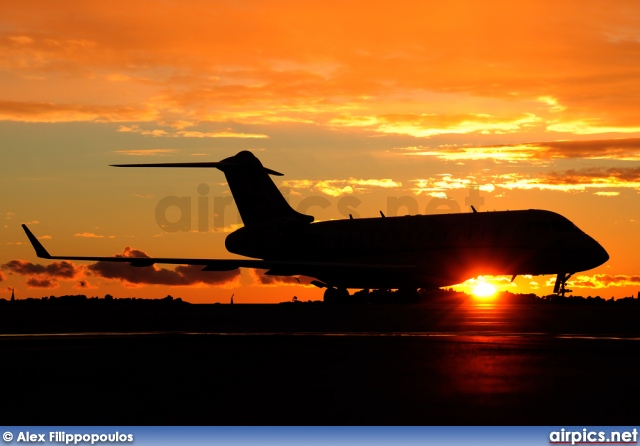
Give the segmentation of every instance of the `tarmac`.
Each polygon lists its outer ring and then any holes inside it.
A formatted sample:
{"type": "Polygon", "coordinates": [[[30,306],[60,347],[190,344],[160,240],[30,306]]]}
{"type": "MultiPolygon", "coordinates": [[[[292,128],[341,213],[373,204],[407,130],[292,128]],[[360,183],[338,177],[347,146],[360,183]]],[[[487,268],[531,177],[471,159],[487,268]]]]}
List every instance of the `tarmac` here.
{"type": "Polygon", "coordinates": [[[640,308],[632,306],[526,304],[496,305],[466,302],[443,304],[371,305],[332,305],[305,303],[278,305],[187,305],[178,307],[138,306],[122,309],[72,306],[51,308],[3,308],[0,317],[0,341],[2,396],[1,417],[5,425],[633,425],[639,418],[640,378],[636,364],[640,346],[640,308]]]}

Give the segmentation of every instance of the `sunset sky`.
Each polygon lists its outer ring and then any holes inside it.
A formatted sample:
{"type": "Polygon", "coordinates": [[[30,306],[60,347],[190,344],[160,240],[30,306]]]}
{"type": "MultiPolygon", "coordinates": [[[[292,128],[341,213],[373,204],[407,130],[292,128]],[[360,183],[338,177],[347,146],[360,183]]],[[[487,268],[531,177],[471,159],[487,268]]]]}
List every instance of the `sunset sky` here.
{"type": "MultiPolygon", "coordinates": [[[[23,0],[3,2],[0,13],[0,140],[2,167],[0,201],[0,298],[9,298],[13,286],[18,297],[72,294],[160,297],[170,294],[192,302],[246,302],[322,299],[322,289],[277,281],[250,270],[207,274],[190,267],[102,268],[89,262],[55,263],[37,258],[19,225],[26,222],[52,254],[108,256],[138,250],[153,256],[225,258],[224,237],[240,225],[223,173],[214,169],[116,169],[110,163],[214,161],[251,149],[267,167],[286,174],[274,179],[294,206],[322,220],[358,217],[431,212],[438,200],[449,199],[450,210],[470,211],[465,199],[475,192],[485,201],[477,210],[547,209],[563,214],[604,246],[611,260],[597,269],[577,274],[568,283],[576,295],[635,296],[640,290],[640,3],[633,1],[401,1],[397,2],[291,1],[187,1],[35,2],[23,0]],[[192,209],[190,231],[163,231],[157,216],[159,208],[170,222],[181,218],[178,208],[160,209],[167,196],[187,197],[192,209]],[[198,203],[205,196],[210,212],[202,217],[198,203]],[[398,200],[411,204],[393,211],[398,200]]],[[[551,294],[554,277],[485,278],[512,292],[551,294]]]]}

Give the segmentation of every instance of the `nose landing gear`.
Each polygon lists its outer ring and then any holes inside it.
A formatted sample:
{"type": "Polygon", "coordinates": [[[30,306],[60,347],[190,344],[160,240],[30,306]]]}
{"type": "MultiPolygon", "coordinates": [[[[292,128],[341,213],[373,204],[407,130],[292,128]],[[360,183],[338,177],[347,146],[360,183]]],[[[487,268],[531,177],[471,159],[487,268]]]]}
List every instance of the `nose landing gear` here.
{"type": "Polygon", "coordinates": [[[566,292],[572,292],[572,290],[566,288],[566,283],[573,273],[558,273],[554,287],[553,293],[559,296],[564,297],[566,292]]]}

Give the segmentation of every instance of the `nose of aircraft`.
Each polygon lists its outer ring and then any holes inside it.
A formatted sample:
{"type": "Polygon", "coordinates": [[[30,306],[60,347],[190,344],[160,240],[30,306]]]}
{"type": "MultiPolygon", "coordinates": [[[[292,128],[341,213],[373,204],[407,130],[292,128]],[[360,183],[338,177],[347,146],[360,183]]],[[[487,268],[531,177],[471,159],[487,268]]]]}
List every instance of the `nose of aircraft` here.
{"type": "Polygon", "coordinates": [[[591,243],[585,259],[590,265],[588,269],[592,269],[605,263],[609,258],[609,256],[605,249],[597,242],[591,238],[591,243]]]}

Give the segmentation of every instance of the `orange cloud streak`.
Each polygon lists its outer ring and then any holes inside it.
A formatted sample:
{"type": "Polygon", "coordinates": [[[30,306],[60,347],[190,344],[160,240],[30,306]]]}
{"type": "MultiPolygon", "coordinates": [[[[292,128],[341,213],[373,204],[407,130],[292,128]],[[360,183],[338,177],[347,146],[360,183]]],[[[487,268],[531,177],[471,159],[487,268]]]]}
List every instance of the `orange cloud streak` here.
{"type": "Polygon", "coordinates": [[[398,149],[402,155],[431,156],[450,161],[490,159],[496,161],[531,161],[578,158],[593,159],[614,159],[630,161],[640,161],[640,138],[576,141],[558,141],[482,146],[447,146],[435,148],[421,147],[407,147],[398,149]]]}
{"type": "Polygon", "coordinates": [[[640,131],[634,109],[640,98],[638,74],[640,7],[634,2],[565,1],[561,3],[492,1],[433,2],[409,1],[400,6],[383,3],[367,6],[327,0],[306,2],[256,0],[244,2],[137,2],[83,3],[62,0],[54,4],[31,1],[3,5],[3,28],[0,34],[0,70],[4,73],[0,119],[35,121],[100,120],[115,121],[160,121],[177,114],[194,122],[206,120],[258,122],[322,122],[337,126],[370,125],[375,132],[424,136],[447,133],[529,131],[537,122],[549,131],[583,134],[640,131]],[[448,117],[466,114],[471,118],[451,121],[448,117]]]}
{"type": "Polygon", "coordinates": [[[636,286],[640,285],[640,276],[636,275],[633,276],[625,275],[596,274],[591,276],[581,275],[576,277],[575,280],[567,282],[570,287],[581,288],[597,288],[595,289],[614,287],[636,286]]]}

